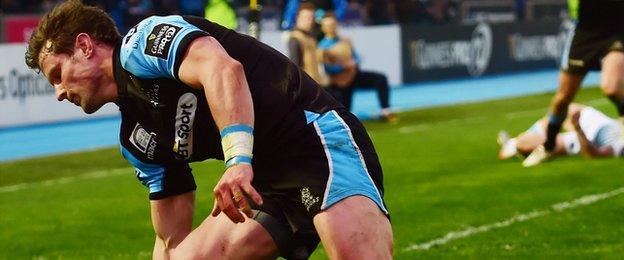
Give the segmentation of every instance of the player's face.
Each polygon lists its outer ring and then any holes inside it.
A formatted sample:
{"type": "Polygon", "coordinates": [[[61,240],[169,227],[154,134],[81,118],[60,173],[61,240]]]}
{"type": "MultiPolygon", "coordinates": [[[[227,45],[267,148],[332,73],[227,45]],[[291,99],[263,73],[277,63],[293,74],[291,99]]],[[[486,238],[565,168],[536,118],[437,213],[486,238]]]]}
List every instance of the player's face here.
{"type": "Polygon", "coordinates": [[[43,52],[40,57],[41,70],[50,83],[55,89],[56,97],[58,101],[66,100],[82,108],[84,112],[89,114],[95,112],[105,103],[98,95],[98,83],[102,78],[103,74],[93,60],[88,59],[83,52],[77,49],[73,54],[55,54],[43,52]]]}
{"type": "Polygon", "coordinates": [[[306,31],[311,31],[314,24],[314,10],[304,9],[299,11],[299,13],[297,17],[297,28],[306,31]]]}
{"type": "Polygon", "coordinates": [[[336,33],[337,23],[336,19],[332,17],[327,17],[322,19],[321,26],[322,31],[326,34],[334,34],[336,33]]]}

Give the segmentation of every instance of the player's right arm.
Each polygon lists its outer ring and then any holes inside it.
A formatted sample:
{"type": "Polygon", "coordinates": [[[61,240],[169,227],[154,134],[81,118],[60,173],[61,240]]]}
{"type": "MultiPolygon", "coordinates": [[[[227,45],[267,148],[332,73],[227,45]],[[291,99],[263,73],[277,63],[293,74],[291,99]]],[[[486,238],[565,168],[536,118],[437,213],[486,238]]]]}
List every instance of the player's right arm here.
{"type": "Polygon", "coordinates": [[[242,64],[228,55],[223,47],[214,37],[206,36],[192,40],[181,62],[179,73],[179,79],[189,86],[199,89],[203,89],[215,122],[221,131],[223,151],[226,163],[226,169],[219,182],[213,190],[217,202],[211,215],[216,216],[222,212],[226,214],[231,220],[237,223],[246,221],[237,209],[241,209],[249,217],[253,217],[251,209],[243,195],[247,195],[257,204],[262,204],[261,197],[251,184],[253,177],[253,170],[251,164],[252,156],[254,115],[253,102],[242,64]]]}
{"type": "Polygon", "coordinates": [[[571,121],[580,143],[581,147],[581,152],[585,157],[589,158],[606,157],[610,157],[614,155],[614,150],[612,146],[608,146],[598,147],[589,141],[580,125],[579,121],[580,117],[580,110],[576,112],[571,114],[571,121]]]}

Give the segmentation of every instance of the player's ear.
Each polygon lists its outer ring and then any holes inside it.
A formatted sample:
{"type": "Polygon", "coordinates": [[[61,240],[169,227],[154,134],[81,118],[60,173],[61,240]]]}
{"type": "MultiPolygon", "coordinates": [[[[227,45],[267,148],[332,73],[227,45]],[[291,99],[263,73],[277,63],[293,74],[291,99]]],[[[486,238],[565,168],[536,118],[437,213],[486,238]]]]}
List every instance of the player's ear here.
{"type": "Polygon", "coordinates": [[[94,43],[89,35],[85,33],[81,33],[76,36],[75,43],[75,51],[81,52],[80,53],[80,54],[87,58],[90,58],[93,52],[94,43]]]}

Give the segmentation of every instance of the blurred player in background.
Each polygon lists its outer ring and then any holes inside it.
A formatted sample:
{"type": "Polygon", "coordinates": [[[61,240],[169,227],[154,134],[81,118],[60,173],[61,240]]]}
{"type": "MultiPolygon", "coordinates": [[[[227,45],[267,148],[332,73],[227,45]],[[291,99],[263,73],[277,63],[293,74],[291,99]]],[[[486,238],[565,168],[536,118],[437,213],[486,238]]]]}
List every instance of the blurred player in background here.
{"type": "Polygon", "coordinates": [[[547,160],[554,152],[556,141],[556,137],[567,115],[568,106],[573,100],[587,72],[591,70],[601,70],[600,86],[603,92],[613,103],[617,109],[621,122],[624,123],[624,13],[624,0],[568,0],[570,14],[573,19],[577,19],[577,24],[563,57],[562,68],[559,78],[559,87],[551,102],[549,112],[547,116],[548,120],[545,142],[522,162],[525,167],[533,166],[547,160]]]}
{"type": "Polygon", "coordinates": [[[361,123],[284,55],[248,36],[239,34],[202,18],[183,16],[152,16],[135,25],[122,39],[109,15],[97,8],[84,6],[79,0],[71,0],[58,6],[44,17],[30,38],[25,59],[30,68],[41,71],[55,89],[58,101],[68,100],[91,114],[110,101],[119,106],[122,120],[120,138],[122,155],[135,167],[137,179],[149,189],[152,222],[156,235],[154,259],[248,259],[282,257],[296,259],[308,258],[321,239],[329,256],[335,259],[390,259],[392,254],[392,232],[383,198],[382,170],[373,145],[361,123]],[[196,229],[192,230],[196,186],[189,163],[210,158],[225,160],[225,169],[214,190],[215,203],[212,213],[196,229]]]}
{"type": "Polygon", "coordinates": [[[339,36],[337,33],[338,22],[333,13],[329,12],[324,17],[321,22],[321,27],[325,36],[319,43],[319,48],[322,54],[322,60],[326,73],[329,77],[329,92],[349,110],[351,109],[354,90],[357,88],[366,88],[371,87],[376,89],[381,108],[381,119],[392,122],[396,121],[397,117],[393,114],[390,108],[389,95],[389,88],[388,81],[385,75],[376,72],[366,71],[359,69],[360,58],[353,47],[352,42],[347,38],[339,36]]]}
{"type": "MultiPolygon", "coordinates": [[[[624,155],[624,141],[621,137],[623,133],[623,128],[618,120],[610,118],[594,108],[579,104],[573,103],[569,105],[568,114],[568,119],[564,121],[563,126],[564,131],[557,135],[551,157],[567,155],[576,155],[580,153],[590,158],[601,157],[619,157],[624,155]]],[[[542,118],[533,124],[531,128],[517,136],[513,138],[509,138],[507,132],[501,131],[498,136],[498,141],[501,146],[498,156],[500,160],[505,160],[515,156],[527,155],[542,145],[546,137],[546,130],[548,119],[542,118]]]]}
{"type": "Polygon", "coordinates": [[[281,28],[285,30],[292,30],[296,25],[297,16],[300,8],[300,4],[307,2],[313,5],[320,10],[325,11],[331,11],[335,13],[339,20],[345,17],[349,3],[351,1],[343,0],[285,0],[284,11],[282,17],[282,21],[281,28]]]}
{"type": "Polygon", "coordinates": [[[321,67],[320,58],[321,60],[320,53],[317,48],[317,40],[312,34],[312,30],[315,24],[315,15],[316,7],[310,3],[301,3],[299,6],[299,11],[297,14],[295,28],[290,32],[288,41],[289,57],[292,61],[300,67],[321,86],[326,87],[328,84],[327,76],[321,67]]]}

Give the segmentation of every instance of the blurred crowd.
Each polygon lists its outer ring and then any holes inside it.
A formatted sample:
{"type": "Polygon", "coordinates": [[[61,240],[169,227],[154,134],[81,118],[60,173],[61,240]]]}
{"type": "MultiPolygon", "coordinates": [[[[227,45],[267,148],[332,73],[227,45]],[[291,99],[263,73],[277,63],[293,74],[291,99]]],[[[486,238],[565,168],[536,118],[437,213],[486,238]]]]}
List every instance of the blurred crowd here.
{"type": "MultiPolygon", "coordinates": [[[[321,9],[338,13],[342,24],[346,26],[379,25],[396,23],[405,24],[440,24],[458,22],[460,18],[459,7],[468,0],[307,0],[321,9]]],[[[83,0],[83,2],[93,5],[97,5],[108,11],[117,23],[121,31],[126,30],[147,16],[152,15],[182,14],[204,16],[208,5],[212,2],[225,2],[239,18],[245,19],[248,10],[249,0],[83,0]]],[[[62,0],[0,0],[1,5],[0,14],[29,14],[42,13],[50,10],[62,0]]],[[[291,29],[293,16],[289,17],[289,6],[301,0],[258,0],[263,10],[263,18],[273,19],[276,26],[282,29],[291,29]]],[[[527,0],[512,0],[520,20],[524,14],[524,8],[527,0]]],[[[471,3],[480,0],[470,0],[471,3]]]]}

